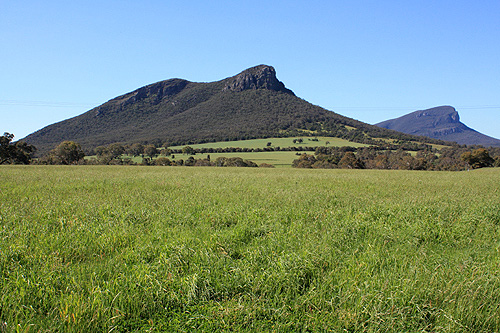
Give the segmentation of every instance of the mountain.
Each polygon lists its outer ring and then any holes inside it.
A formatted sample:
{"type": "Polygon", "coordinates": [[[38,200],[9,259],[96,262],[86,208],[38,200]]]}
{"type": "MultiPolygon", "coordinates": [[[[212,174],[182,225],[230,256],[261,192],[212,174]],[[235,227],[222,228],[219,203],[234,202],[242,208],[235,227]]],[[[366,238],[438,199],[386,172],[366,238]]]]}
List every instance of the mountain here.
{"type": "Polygon", "coordinates": [[[493,146],[500,147],[500,140],[488,136],[468,127],[460,121],[459,113],[452,106],[442,106],[424,110],[416,111],[408,114],[401,117],[381,122],[376,125],[386,129],[390,129],[413,135],[419,135],[437,139],[456,142],[460,144],[473,145],[493,146]]]}
{"type": "Polygon", "coordinates": [[[179,145],[205,142],[302,135],[326,135],[340,137],[360,142],[366,142],[371,138],[396,137],[400,140],[419,140],[412,136],[387,130],[352,119],[324,109],[299,98],[278,79],[274,68],[266,65],[259,65],[248,69],[234,76],[219,81],[207,83],[198,83],[180,79],[171,79],[148,85],[113,99],[78,116],[48,126],[26,137],[24,141],[37,147],[41,156],[64,140],[78,141],[87,151],[98,146],[117,142],[128,144],[138,142],[171,145],[179,145]]]}

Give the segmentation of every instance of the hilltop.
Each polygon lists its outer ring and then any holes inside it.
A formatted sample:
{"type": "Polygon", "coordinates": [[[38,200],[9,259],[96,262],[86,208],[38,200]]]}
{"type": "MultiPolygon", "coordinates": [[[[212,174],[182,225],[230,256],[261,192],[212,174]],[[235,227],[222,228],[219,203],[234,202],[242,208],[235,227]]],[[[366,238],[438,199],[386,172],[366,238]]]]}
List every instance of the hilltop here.
{"type": "Polygon", "coordinates": [[[457,142],[458,144],[491,146],[500,147],[500,140],[490,137],[470,128],[461,122],[459,115],[455,108],[448,106],[441,106],[425,110],[416,111],[408,114],[401,117],[389,120],[376,124],[378,126],[414,135],[426,136],[431,138],[457,142]]]}
{"type": "MultiPolygon", "coordinates": [[[[289,137],[297,135],[313,135],[332,136],[363,143],[376,144],[375,138],[390,138],[409,142],[423,139],[387,130],[346,117],[312,104],[298,97],[281,82],[277,78],[275,68],[265,65],[260,65],[248,69],[234,76],[216,82],[198,83],[176,78],[154,83],[117,97],[76,117],[50,125],[26,137],[24,141],[37,147],[40,154],[46,153],[62,141],[71,140],[79,143],[88,151],[98,146],[114,143],[152,143],[158,145],[178,145],[222,141],[274,137],[289,137]]],[[[437,144],[438,140],[426,140],[437,144]]]]}

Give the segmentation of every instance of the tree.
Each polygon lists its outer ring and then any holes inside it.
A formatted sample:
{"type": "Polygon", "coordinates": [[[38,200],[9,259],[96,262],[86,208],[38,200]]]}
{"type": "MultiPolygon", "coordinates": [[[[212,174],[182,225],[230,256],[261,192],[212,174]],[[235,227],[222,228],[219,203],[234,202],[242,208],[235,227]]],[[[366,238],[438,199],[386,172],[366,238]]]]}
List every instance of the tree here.
{"type": "Polygon", "coordinates": [[[83,159],[85,155],[80,145],[72,141],[64,141],[58,145],[55,149],[51,151],[50,155],[54,156],[56,160],[59,164],[69,165],[70,164],[74,164],[83,159]]]}
{"type": "Polygon", "coordinates": [[[194,166],[195,162],[194,158],[191,155],[184,163],[185,166],[194,166]]]}
{"type": "Polygon", "coordinates": [[[195,154],[195,150],[191,147],[190,146],[186,146],[182,148],[182,153],[185,154],[189,155],[193,155],[195,154]]]}
{"type": "Polygon", "coordinates": [[[495,160],[490,156],[488,151],[482,147],[471,152],[466,152],[461,155],[461,159],[464,161],[474,169],[485,167],[490,167],[494,165],[495,160]]]}
{"type": "Polygon", "coordinates": [[[168,148],[163,148],[165,149],[161,150],[160,154],[164,156],[168,156],[172,155],[172,150],[168,148]]]}
{"type": "Polygon", "coordinates": [[[113,143],[106,147],[107,148],[106,150],[109,155],[110,155],[111,159],[115,159],[120,157],[121,155],[125,153],[125,149],[122,144],[117,143],[113,143]]]}
{"type": "Polygon", "coordinates": [[[356,169],[362,169],[364,168],[364,164],[358,159],[356,157],[354,153],[347,151],[342,158],[339,163],[339,167],[343,168],[356,169]]]}
{"type": "Polygon", "coordinates": [[[94,149],[95,154],[100,157],[105,156],[107,153],[107,148],[104,146],[99,146],[94,149]]]}
{"type": "Polygon", "coordinates": [[[135,157],[140,156],[144,151],[144,146],[140,143],[134,143],[127,149],[127,153],[135,157]]]}
{"type": "Polygon", "coordinates": [[[11,159],[13,147],[11,143],[15,135],[5,132],[3,136],[0,137],[0,164],[4,164],[5,163],[11,159]]]}
{"type": "Polygon", "coordinates": [[[495,159],[494,167],[500,167],[500,156],[496,156],[495,159]]]}
{"type": "Polygon", "coordinates": [[[33,145],[30,145],[24,142],[20,142],[12,143],[14,135],[6,132],[3,136],[0,136],[0,165],[5,163],[14,164],[29,164],[31,160],[32,156],[36,149],[33,145]]]}
{"type": "Polygon", "coordinates": [[[389,169],[389,160],[387,156],[382,154],[375,157],[373,164],[373,168],[380,169],[389,169]]]}
{"type": "Polygon", "coordinates": [[[302,154],[299,158],[299,159],[294,160],[292,164],[292,167],[299,168],[312,168],[313,164],[317,161],[314,155],[302,154]]]}
{"type": "Polygon", "coordinates": [[[151,144],[144,147],[144,154],[152,159],[158,155],[158,149],[153,145],[151,144]]]}
{"type": "Polygon", "coordinates": [[[171,165],[171,161],[168,158],[164,157],[160,157],[154,161],[154,164],[160,166],[167,166],[171,165]]]}

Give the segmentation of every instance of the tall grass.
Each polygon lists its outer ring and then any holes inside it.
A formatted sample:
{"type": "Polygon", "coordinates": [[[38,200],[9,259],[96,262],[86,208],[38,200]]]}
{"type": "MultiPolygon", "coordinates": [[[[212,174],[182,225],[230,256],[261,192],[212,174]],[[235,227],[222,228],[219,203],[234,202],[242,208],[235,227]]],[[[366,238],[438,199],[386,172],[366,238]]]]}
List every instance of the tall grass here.
{"type": "Polygon", "coordinates": [[[7,166],[0,169],[0,320],[6,331],[63,331],[67,332],[152,330],[161,331],[225,330],[242,331],[296,331],[493,332],[500,331],[500,170],[490,169],[453,173],[362,170],[241,169],[237,168],[7,166]]]}

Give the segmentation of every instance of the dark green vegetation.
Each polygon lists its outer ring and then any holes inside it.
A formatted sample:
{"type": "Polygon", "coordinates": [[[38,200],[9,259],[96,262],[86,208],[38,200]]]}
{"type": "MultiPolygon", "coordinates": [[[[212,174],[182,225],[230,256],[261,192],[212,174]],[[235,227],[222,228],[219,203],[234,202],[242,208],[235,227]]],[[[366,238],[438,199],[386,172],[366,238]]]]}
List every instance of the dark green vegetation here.
{"type": "Polygon", "coordinates": [[[392,150],[388,147],[370,146],[354,143],[350,146],[341,146],[350,142],[336,138],[314,137],[312,138],[274,138],[200,144],[192,146],[165,148],[157,148],[151,144],[145,146],[141,144],[123,145],[116,143],[106,146],[100,146],[95,149],[96,155],[84,159],[84,154],[80,146],[74,142],[66,141],[60,144],[46,156],[36,160],[35,164],[121,165],[198,166],[256,166],[260,164],[283,167],[316,168],[382,169],[405,170],[459,171],[487,167],[500,167],[500,148],[480,148],[455,146],[434,148],[425,144],[411,144],[412,150],[394,149],[397,145],[389,145],[392,150]],[[232,144],[238,144],[243,147],[233,147],[232,144]],[[314,151],[314,155],[305,153],[314,151]],[[319,146],[321,144],[329,146],[319,146]]]}
{"type": "Polygon", "coordinates": [[[318,136],[333,136],[360,143],[375,144],[382,143],[375,138],[388,138],[400,140],[400,145],[413,141],[423,141],[429,143],[440,143],[438,140],[416,137],[370,125],[348,118],[314,105],[297,97],[277,79],[274,68],[263,65],[246,70],[235,76],[220,81],[208,83],[196,83],[178,79],[167,80],[152,84],[113,99],[79,116],[46,127],[26,137],[25,141],[36,146],[42,156],[62,142],[68,140],[78,142],[89,155],[95,147],[116,143],[131,144],[135,143],[153,144],[157,147],[198,143],[274,137],[289,137],[305,135],[318,136]]]}
{"type": "Polygon", "coordinates": [[[489,167],[495,164],[495,166],[500,166],[498,162],[499,162],[498,156],[496,160],[491,157],[486,149],[482,148],[483,149],[478,149],[471,152],[464,152],[461,156],[465,163],[473,168],[478,168],[489,167]]]}
{"type": "Polygon", "coordinates": [[[500,169],[484,169],[461,173],[361,170],[238,169],[134,167],[6,166],[0,168],[0,320],[8,331],[61,331],[68,332],[99,331],[212,331],[495,332],[500,331],[500,199],[500,169]]]}
{"type": "Polygon", "coordinates": [[[460,144],[490,146],[500,147],[500,140],[482,134],[468,127],[461,122],[458,112],[452,106],[442,106],[424,110],[416,111],[395,119],[388,120],[377,124],[377,126],[402,132],[415,135],[420,135],[432,138],[456,142],[460,144]]]}
{"type": "Polygon", "coordinates": [[[391,150],[384,150],[377,147],[360,148],[346,147],[320,147],[316,148],[314,155],[308,154],[303,154],[292,162],[292,167],[305,168],[320,168],[327,169],[336,168],[359,169],[416,170],[449,171],[460,171],[488,167],[500,167],[500,148],[491,148],[488,150],[484,148],[473,149],[469,148],[455,146],[438,149],[425,149],[417,151],[391,150]]]}
{"type": "Polygon", "coordinates": [[[79,144],[71,141],[63,141],[47,155],[43,161],[49,164],[56,164],[69,165],[79,163],[85,156],[84,152],[79,144]]]}
{"type": "Polygon", "coordinates": [[[19,142],[13,143],[14,135],[9,133],[4,133],[4,135],[0,137],[0,165],[5,164],[30,164],[32,157],[36,150],[34,146],[26,144],[25,142],[19,142]]]}

